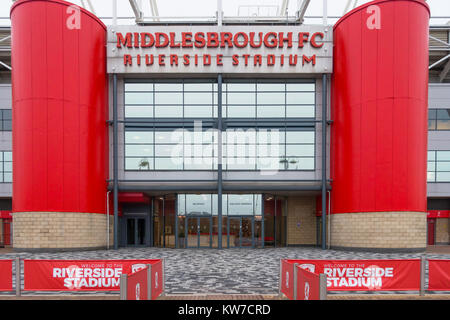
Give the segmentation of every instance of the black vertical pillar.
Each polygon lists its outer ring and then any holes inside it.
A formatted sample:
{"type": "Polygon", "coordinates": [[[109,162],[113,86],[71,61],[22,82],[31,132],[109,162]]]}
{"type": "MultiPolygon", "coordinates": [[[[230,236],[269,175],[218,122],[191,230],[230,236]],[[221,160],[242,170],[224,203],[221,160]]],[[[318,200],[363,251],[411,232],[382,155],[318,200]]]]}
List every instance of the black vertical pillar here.
{"type": "Polygon", "coordinates": [[[113,76],[113,200],[114,222],[114,228],[113,232],[114,234],[114,249],[117,250],[119,245],[118,232],[119,225],[118,212],[118,125],[117,94],[117,76],[115,73],[113,76]]]}
{"type": "Polygon", "coordinates": [[[322,193],[322,249],[325,250],[326,248],[326,216],[327,212],[326,203],[326,167],[327,163],[326,152],[327,144],[326,146],[327,140],[327,75],[323,73],[322,78],[322,193]]]}
{"type": "Polygon", "coordinates": [[[222,249],[222,83],[223,79],[221,73],[218,76],[218,117],[217,121],[218,121],[217,127],[218,135],[218,176],[217,180],[218,184],[218,249],[222,249]]]}

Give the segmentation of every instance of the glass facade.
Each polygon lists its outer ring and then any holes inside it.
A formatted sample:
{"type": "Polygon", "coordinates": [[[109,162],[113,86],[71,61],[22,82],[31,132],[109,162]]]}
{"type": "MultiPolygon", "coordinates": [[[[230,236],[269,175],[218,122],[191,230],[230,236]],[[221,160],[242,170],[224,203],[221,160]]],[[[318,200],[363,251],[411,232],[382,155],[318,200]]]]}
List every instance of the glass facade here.
{"type": "MultiPolygon", "coordinates": [[[[262,83],[254,81],[238,83],[223,83],[222,112],[225,128],[222,134],[222,161],[224,170],[315,170],[315,86],[314,82],[300,83],[283,81],[262,83]]],[[[217,116],[217,84],[210,82],[193,82],[179,81],[168,83],[153,82],[135,83],[125,83],[125,170],[217,170],[218,158],[218,134],[214,126],[217,116]]]]}
{"type": "MultiPolygon", "coordinates": [[[[199,247],[218,248],[219,238],[219,221],[217,203],[217,194],[177,194],[156,199],[154,218],[154,232],[156,239],[155,245],[163,247],[199,247]],[[176,221],[173,213],[176,205],[176,221]],[[172,231],[176,229],[177,239],[172,231]]],[[[243,247],[284,246],[286,242],[286,220],[285,201],[282,197],[275,200],[273,196],[264,196],[260,194],[224,194],[222,204],[222,248],[243,247]]]]}
{"type": "Polygon", "coordinates": [[[444,130],[450,130],[450,109],[429,109],[428,114],[428,129],[432,131],[439,130],[437,131],[444,130]]]}
{"type": "Polygon", "coordinates": [[[0,131],[11,131],[12,129],[12,110],[10,109],[0,109],[0,131]]]}
{"type": "Polygon", "coordinates": [[[450,151],[428,151],[427,179],[428,182],[450,182],[450,151]]]}
{"type": "Polygon", "coordinates": [[[10,151],[0,151],[0,171],[1,169],[0,176],[0,183],[11,183],[12,181],[12,152],[10,151]]]}

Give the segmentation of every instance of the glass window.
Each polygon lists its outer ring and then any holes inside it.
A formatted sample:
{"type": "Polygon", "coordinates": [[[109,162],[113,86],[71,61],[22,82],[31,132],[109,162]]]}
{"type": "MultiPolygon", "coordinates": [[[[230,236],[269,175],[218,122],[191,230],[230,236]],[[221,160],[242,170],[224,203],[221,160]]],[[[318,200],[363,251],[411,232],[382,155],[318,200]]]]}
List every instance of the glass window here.
{"type": "Polygon", "coordinates": [[[284,105],[280,105],[272,106],[268,105],[266,106],[258,106],[257,111],[257,117],[260,118],[284,118],[285,116],[285,107],[284,105]]]}
{"type": "Polygon", "coordinates": [[[314,105],[308,106],[304,105],[300,106],[294,105],[290,105],[286,106],[286,117],[289,118],[314,118],[315,116],[315,109],[314,105]]]}
{"type": "Polygon", "coordinates": [[[286,97],[286,103],[289,104],[297,105],[304,104],[314,104],[315,102],[315,93],[313,92],[287,92],[286,97]]]}
{"type": "Polygon", "coordinates": [[[254,105],[256,102],[256,98],[254,93],[240,92],[228,92],[227,97],[227,104],[230,105],[246,105],[244,104],[250,105],[254,105]]]}
{"type": "Polygon", "coordinates": [[[125,151],[128,157],[129,156],[153,156],[153,145],[126,145],[126,149],[125,151]]]}
{"type": "Polygon", "coordinates": [[[314,144],[314,140],[315,132],[313,131],[286,131],[286,143],[307,143],[314,144]]]}
{"type": "Polygon", "coordinates": [[[265,91],[270,91],[274,92],[276,91],[280,91],[284,92],[285,90],[285,84],[283,83],[258,83],[257,86],[257,90],[258,92],[265,91]]]}
{"type": "Polygon", "coordinates": [[[254,215],[254,195],[252,194],[229,194],[228,197],[228,215],[254,215]]]}
{"type": "Polygon", "coordinates": [[[155,83],[154,85],[155,91],[164,91],[181,92],[183,89],[183,84],[181,83],[155,83]]]}
{"type": "Polygon", "coordinates": [[[258,92],[257,95],[257,99],[258,105],[270,105],[275,104],[284,105],[285,103],[285,93],[284,91],[282,92],[258,92]]]}
{"type": "Polygon", "coordinates": [[[125,134],[125,139],[126,143],[142,143],[144,144],[149,143],[153,143],[153,132],[141,131],[126,131],[125,134]]]}
{"type": "Polygon", "coordinates": [[[153,83],[125,83],[125,90],[126,92],[139,91],[153,91],[153,83]]]}
{"type": "Polygon", "coordinates": [[[182,105],[178,106],[166,106],[168,105],[158,106],[159,105],[155,106],[155,118],[182,118],[183,116],[183,107],[182,105]]]}
{"type": "Polygon", "coordinates": [[[227,117],[232,118],[255,118],[256,116],[256,107],[254,106],[228,106],[227,109],[227,117]]]}
{"type": "Polygon", "coordinates": [[[1,151],[0,154],[0,182],[7,183],[13,182],[12,181],[12,152],[8,151],[1,151]]]}
{"type": "MultiPolygon", "coordinates": [[[[205,91],[209,92],[213,90],[213,88],[212,83],[185,83],[184,86],[184,91],[205,91]]],[[[217,87],[215,90],[217,91],[217,87]]]]}
{"type": "Polygon", "coordinates": [[[144,117],[147,118],[151,118],[155,115],[153,113],[154,111],[153,106],[146,105],[138,106],[134,106],[128,105],[126,106],[125,107],[125,117],[128,118],[140,118],[144,117]]]}
{"type": "Polygon", "coordinates": [[[144,105],[154,104],[153,103],[153,92],[125,92],[125,104],[144,105]]]}
{"type": "Polygon", "coordinates": [[[128,170],[152,170],[153,168],[153,159],[145,158],[132,158],[128,157],[126,158],[125,159],[125,169],[128,170]]]}
{"type": "Polygon", "coordinates": [[[287,91],[307,91],[314,92],[315,90],[315,84],[313,83],[287,83],[286,86],[287,91]]]}
{"type": "Polygon", "coordinates": [[[211,118],[213,117],[212,112],[212,107],[210,106],[185,106],[184,111],[184,117],[187,118],[211,118]]]}
{"type": "Polygon", "coordinates": [[[211,215],[212,211],[212,206],[211,195],[207,194],[199,194],[201,195],[193,194],[187,194],[186,197],[186,211],[187,215],[211,215]]]}
{"type": "Polygon", "coordinates": [[[163,105],[182,105],[183,103],[183,96],[182,92],[162,92],[156,91],[155,94],[155,104],[158,105],[162,104],[163,105]]]}
{"type": "Polygon", "coordinates": [[[186,92],[184,95],[184,104],[192,105],[203,104],[208,105],[212,105],[213,101],[211,92],[186,92]]]}
{"type": "Polygon", "coordinates": [[[225,87],[225,89],[229,92],[240,92],[245,91],[250,92],[254,92],[256,88],[255,83],[227,83],[225,87]]]}
{"type": "Polygon", "coordinates": [[[10,109],[3,109],[1,110],[0,111],[0,131],[11,131],[12,129],[12,110],[10,109]]]}
{"type": "Polygon", "coordinates": [[[450,182],[450,151],[428,151],[427,174],[427,182],[450,182]]]}
{"type": "Polygon", "coordinates": [[[450,130],[450,109],[429,109],[428,112],[428,130],[450,130]]]}

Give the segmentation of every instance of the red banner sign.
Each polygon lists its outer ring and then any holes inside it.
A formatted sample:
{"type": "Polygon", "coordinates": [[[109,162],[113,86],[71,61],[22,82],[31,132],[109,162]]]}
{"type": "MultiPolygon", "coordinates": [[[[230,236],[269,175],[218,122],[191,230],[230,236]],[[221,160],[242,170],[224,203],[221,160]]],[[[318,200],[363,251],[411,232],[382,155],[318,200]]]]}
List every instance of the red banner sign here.
{"type": "Polygon", "coordinates": [[[148,271],[147,267],[127,276],[127,300],[148,300],[148,281],[147,277],[148,271]]]}
{"type": "Polygon", "coordinates": [[[164,288],[163,267],[163,263],[161,259],[160,261],[154,264],[152,264],[151,273],[151,278],[152,276],[151,283],[152,288],[151,290],[152,300],[155,300],[158,296],[162,294],[164,288]]]}
{"type": "Polygon", "coordinates": [[[285,260],[289,263],[299,263],[300,267],[317,274],[324,273],[327,277],[327,289],[330,291],[387,291],[391,290],[402,291],[416,291],[420,290],[420,260],[417,259],[403,260],[285,260]]]}
{"type": "Polygon", "coordinates": [[[146,267],[145,264],[157,264],[160,260],[156,259],[134,260],[34,260],[24,259],[24,290],[29,291],[116,291],[120,290],[120,275],[123,273],[130,274],[146,267]]]}
{"type": "Polygon", "coordinates": [[[428,278],[429,276],[428,290],[435,291],[450,291],[450,260],[428,260],[429,265],[428,278]]]}
{"type": "Polygon", "coordinates": [[[292,300],[294,297],[294,264],[292,263],[287,262],[286,260],[282,260],[281,263],[281,278],[280,289],[283,294],[285,294],[288,299],[292,300]]]}
{"type": "Polygon", "coordinates": [[[11,291],[13,290],[12,283],[12,265],[13,261],[11,260],[0,260],[0,291],[11,291]]]}
{"type": "Polygon", "coordinates": [[[297,300],[320,300],[320,282],[319,275],[311,272],[306,269],[297,266],[297,300]]]}
{"type": "Polygon", "coordinates": [[[427,213],[427,218],[450,218],[450,210],[429,210],[427,213]]]}

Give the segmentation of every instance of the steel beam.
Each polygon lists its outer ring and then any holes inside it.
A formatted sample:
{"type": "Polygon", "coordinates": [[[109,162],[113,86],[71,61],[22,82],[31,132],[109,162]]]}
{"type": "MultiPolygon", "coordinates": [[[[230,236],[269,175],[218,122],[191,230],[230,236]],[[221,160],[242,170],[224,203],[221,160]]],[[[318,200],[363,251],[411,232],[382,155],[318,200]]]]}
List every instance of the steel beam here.
{"type": "Polygon", "coordinates": [[[143,17],[143,14],[136,0],[129,0],[129,2],[134,13],[136,22],[141,22],[143,17]]]}
{"type": "Polygon", "coordinates": [[[429,70],[445,61],[450,58],[450,54],[446,56],[436,62],[429,66],[429,70]]]}
{"type": "Polygon", "coordinates": [[[450,60],[449,60],[442,71],[439,76],[440,82],[443,82],[444,80],[447,76],[450,70],[450,60]]]}
{"type": "Polygon", "coordinates": [[[303,23],[304,21],[305,14],[308,7],[310,3],[310,0],[303,0],[303,1],[300,6],[298,11],[296,12],[297,20],[300,22],[298,23],[303,23]]]}

